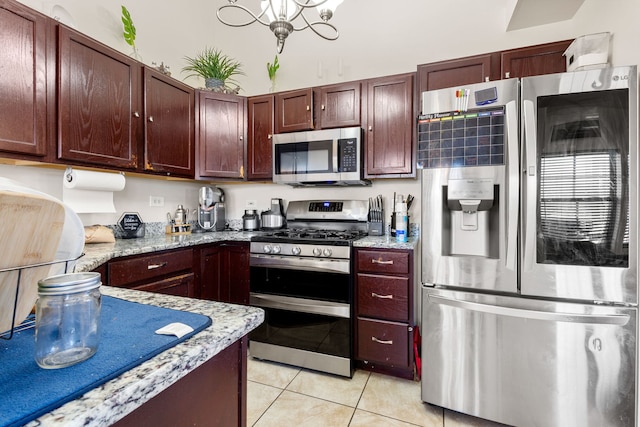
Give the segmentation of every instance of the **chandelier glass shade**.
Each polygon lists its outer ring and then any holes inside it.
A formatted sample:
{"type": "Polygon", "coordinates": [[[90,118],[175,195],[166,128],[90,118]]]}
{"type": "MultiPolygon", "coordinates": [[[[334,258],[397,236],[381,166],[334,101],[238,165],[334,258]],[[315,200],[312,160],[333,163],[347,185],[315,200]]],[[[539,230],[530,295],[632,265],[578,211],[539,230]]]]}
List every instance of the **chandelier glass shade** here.
{"type": "Polygon", "coordinates": [[[337,7],[344,0],[260,0],[260,12],[255,13],[245,6],[238,4],[238,0],[228,0],[228,3],[220,7],[217,11],[217,17],[221,23],[234,27],[243,27],[257,22],[270,28],[277,40],[277,53],[282,52],[286,38],[294,31],[309,29],[319,36],[327,40],[336,40],[339,35],[337,28],[328,22],[332,17],[337,7]],[[232,22],[222,16],[226,9],[239,10],[247,14],[248,20],[241,22],[232,22]],[[311,21],[306,15],[312,9],[316,10],[318,17],[311,21]]]}

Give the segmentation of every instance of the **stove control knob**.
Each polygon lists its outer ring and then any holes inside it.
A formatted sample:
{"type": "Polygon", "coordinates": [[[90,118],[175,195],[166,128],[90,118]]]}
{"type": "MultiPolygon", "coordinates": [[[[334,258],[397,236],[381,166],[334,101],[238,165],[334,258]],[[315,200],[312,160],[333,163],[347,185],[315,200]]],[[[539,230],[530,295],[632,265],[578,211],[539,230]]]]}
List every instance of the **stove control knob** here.
{"type": "Polygon", "coordinates": [[[331,256],[332,252],[333,251],[329,248],[325,248],[323,251],[323,255],[326,257],[327,257],[331,256]]]}
{"type": "Polygon", "coordinates": [[[271,253],[275,254],[279,254],[281,251],[281,247],[279,245],[275,245],[274,247],[273,245],[272,251],[271,253]]]}
{"type": "Polygon", "coordinates": [[[322,252],[323,251],[319,248],[314,248],[313,251],[312,250],[314,256],[321,256],[322,252]]]}
{"type": "Polygon", "coordinates": [[[264,245],[263,249],[264,253],[267,253],[268,254],[272,252],[272,248],[271,245],[267,245],[269,244],[265,245],[264,245]]]}
{"type": "Polygon", "coordinates": [[[301,253],[301,248],[298,246],[294,246],[296,247],[292,247],[291,250],[292,254],[297,256],[298,255],[301,253]]]}

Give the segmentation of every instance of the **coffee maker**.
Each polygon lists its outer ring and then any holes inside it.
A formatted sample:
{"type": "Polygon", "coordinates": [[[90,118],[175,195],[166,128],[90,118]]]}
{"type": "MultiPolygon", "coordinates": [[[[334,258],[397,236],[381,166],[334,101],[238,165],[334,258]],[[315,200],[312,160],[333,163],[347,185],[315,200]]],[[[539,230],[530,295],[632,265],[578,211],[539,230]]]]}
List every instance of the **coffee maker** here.
{"type": "Polygon", "coordinates": [[[222,231],[225,229],[225,225],[226,219],[224,199],[225,198],[223,190],[216,187],[210,187],[206,186],[199,189],[199,205],[197,215],[197,228],[192,231],[195,232],[222,231]]]}

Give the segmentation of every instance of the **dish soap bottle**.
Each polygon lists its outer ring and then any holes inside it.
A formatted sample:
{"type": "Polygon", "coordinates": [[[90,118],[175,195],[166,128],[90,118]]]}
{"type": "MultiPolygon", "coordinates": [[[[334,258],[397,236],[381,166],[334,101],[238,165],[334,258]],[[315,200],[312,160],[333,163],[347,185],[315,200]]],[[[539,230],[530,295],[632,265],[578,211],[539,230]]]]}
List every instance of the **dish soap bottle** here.
{"type": "Polygon", "coordinates": [[[401,242],[407,242],[408,236],[408,217],[407,206],[406,202],[402,201],[397,203],[396,204],[396,222],[395,227],[396,241],[401,242]]]}

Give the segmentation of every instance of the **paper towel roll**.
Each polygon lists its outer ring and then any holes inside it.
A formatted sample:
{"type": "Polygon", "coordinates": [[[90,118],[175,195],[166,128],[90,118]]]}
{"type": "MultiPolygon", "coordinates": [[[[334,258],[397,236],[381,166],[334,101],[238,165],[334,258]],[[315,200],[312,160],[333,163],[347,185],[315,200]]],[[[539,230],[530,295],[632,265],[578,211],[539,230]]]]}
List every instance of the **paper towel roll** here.
{"type": "Polygon", "coordinates": [[[63,178],[63,201],[68,205],[77,213],[117,212],[116,211],[113,201],[113,191],[122,191],[125,187],[126,181],[123,174],[79,170],[75,170],[68,168],[65,172],[63,178]]]}

